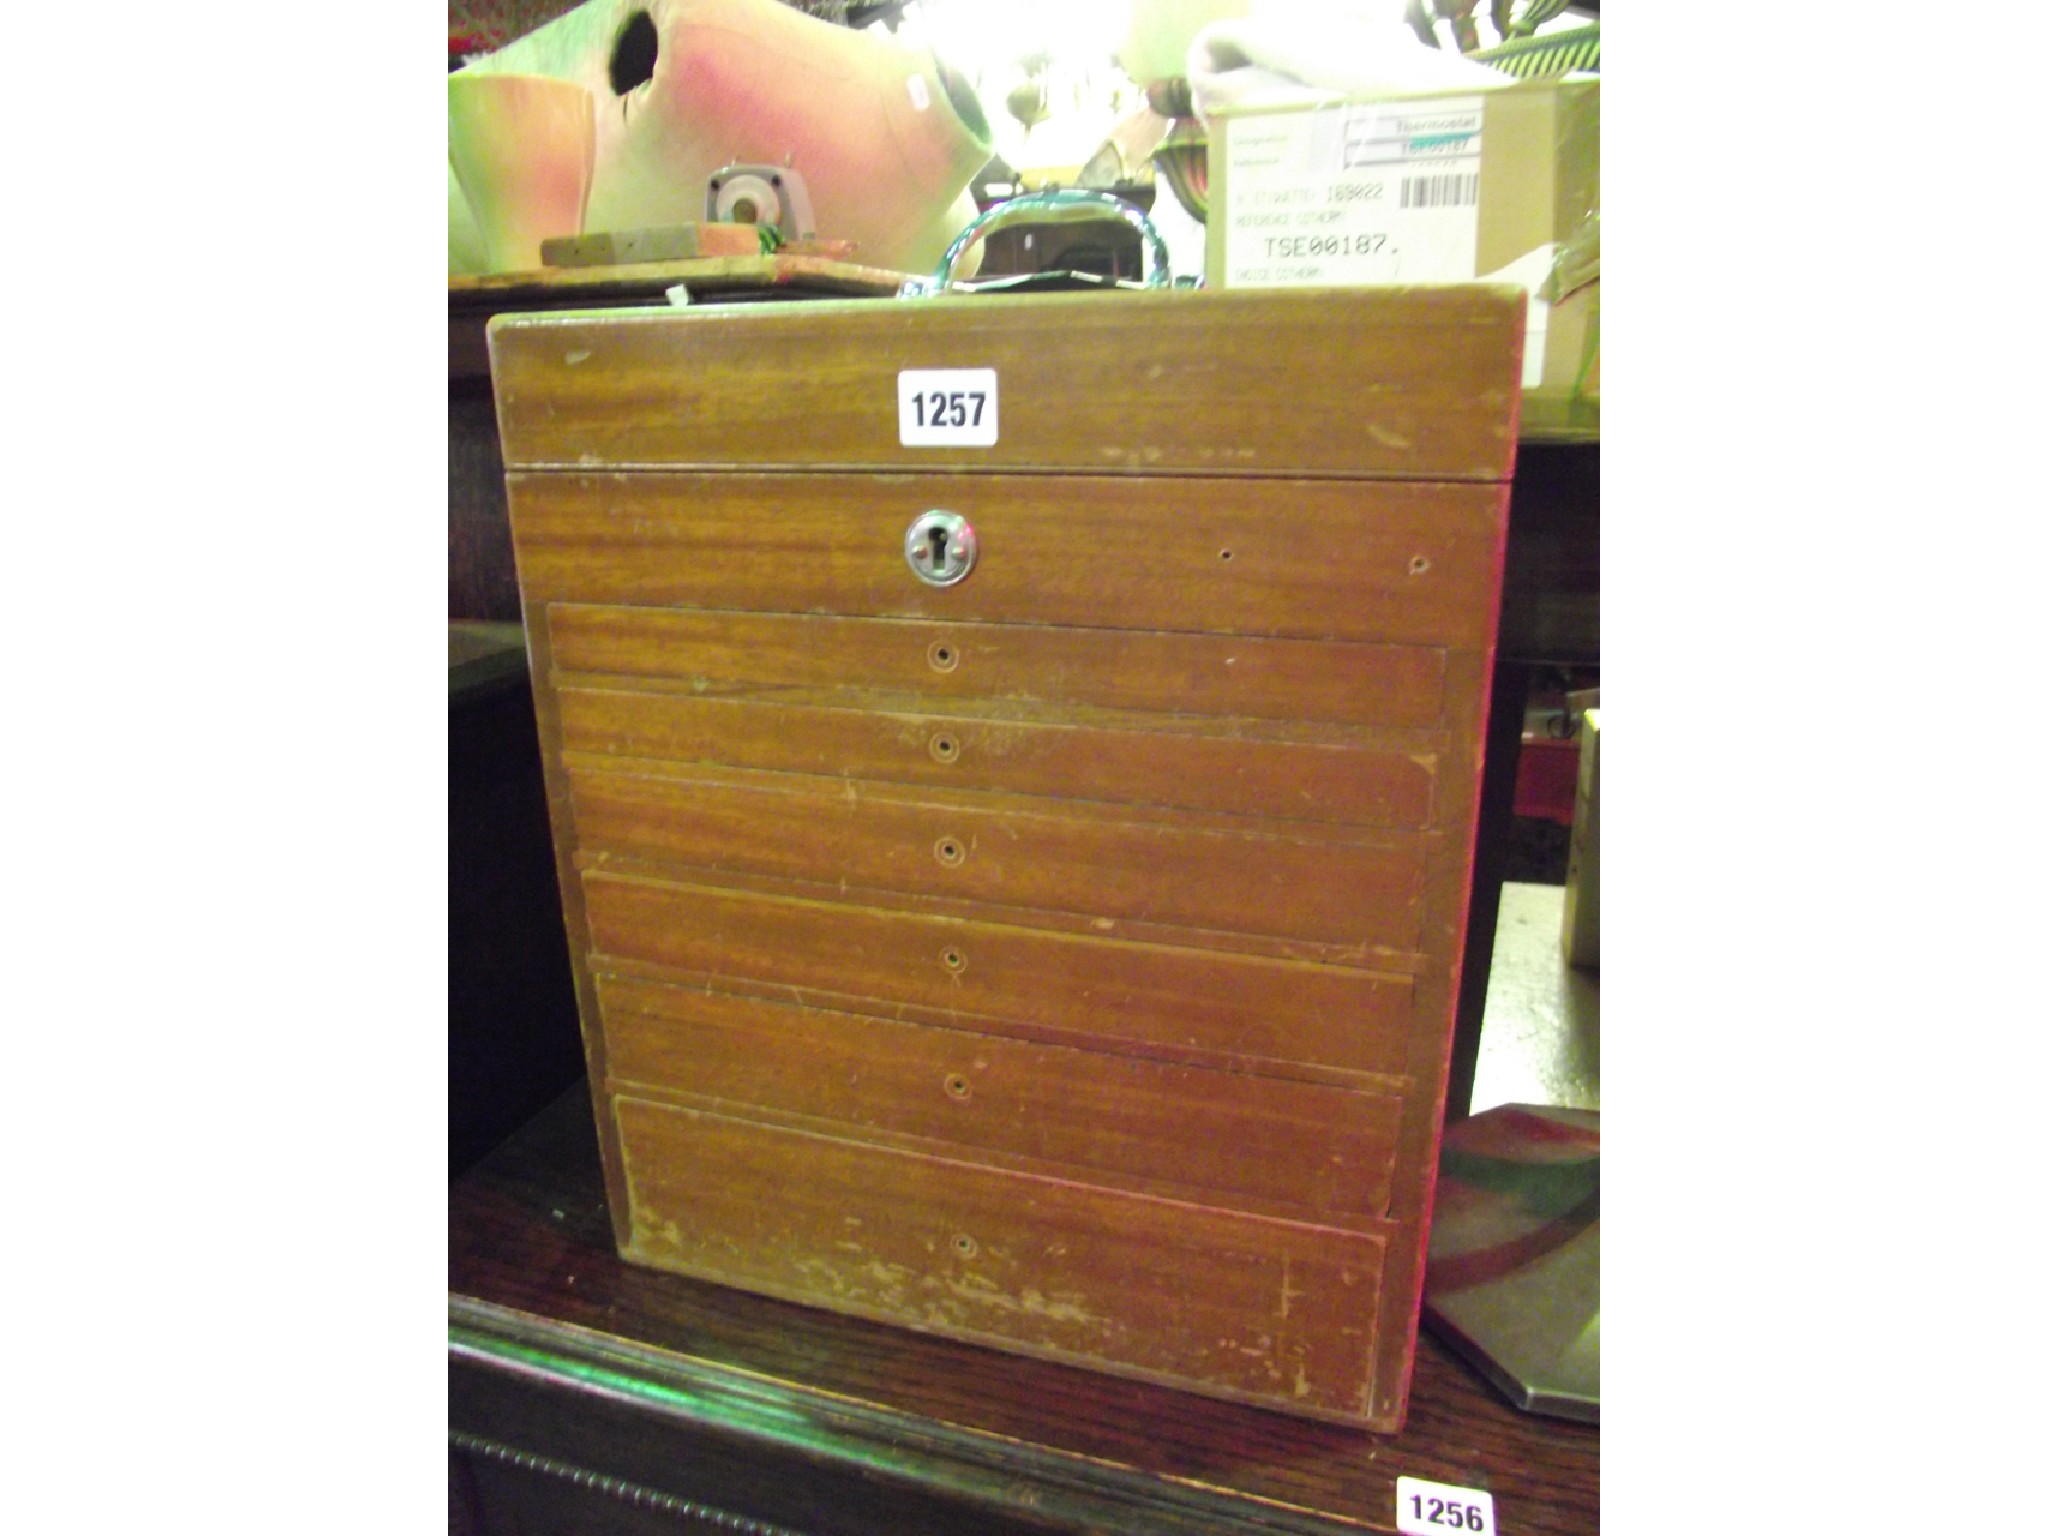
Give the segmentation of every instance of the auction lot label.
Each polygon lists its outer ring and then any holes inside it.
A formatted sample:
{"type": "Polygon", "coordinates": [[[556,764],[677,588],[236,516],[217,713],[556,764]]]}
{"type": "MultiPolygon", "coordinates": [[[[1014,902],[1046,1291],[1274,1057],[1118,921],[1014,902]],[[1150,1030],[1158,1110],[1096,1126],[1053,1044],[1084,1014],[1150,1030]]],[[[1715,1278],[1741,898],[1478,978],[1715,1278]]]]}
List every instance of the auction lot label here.
{"type": "Polygon", "coordinates": [[[1472,96],[1415,101],[1367,103],[1236,117],[1228,120],[1224,287],[1247,288],[1471,280],[1476,274],[1482,97],[1472,96]]]}

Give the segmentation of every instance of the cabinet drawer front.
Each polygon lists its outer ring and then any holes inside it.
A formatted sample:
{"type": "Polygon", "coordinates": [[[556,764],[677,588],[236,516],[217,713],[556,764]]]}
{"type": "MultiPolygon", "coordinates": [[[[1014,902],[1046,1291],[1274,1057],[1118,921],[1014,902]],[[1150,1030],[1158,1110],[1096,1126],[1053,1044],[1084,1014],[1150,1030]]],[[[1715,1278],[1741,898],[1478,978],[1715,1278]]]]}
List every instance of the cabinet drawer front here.
{"type": "Polygon", "coordinates": [[[1405,1074],[1413,988],[1409,978],[1314,964],[1075,936],[968,920],[730,892],[586,872],[582,882],[596,970],[634,961],[708,976],[749,979],[899,1017],[1053,1030],[1082,1042],[1140,1043],[1256,1060],[1311,1063],[1362,1072],[1405,1074]]]}
{"type": "Polygon", "coordinates": [[[863,890],[943,897],[992,905],[1308,941],[1351,948],[1412,952],[1419,944],[1424,851],[1415,836],[1369,843],[1193,827],[1164,818],[1141,822],[1099,807],[842,782],[790,775],[741,782],[626,775],[570,767],[578,839],[583,850],[683,865],[715,875],[731,872],[836,885],[855,900],[863,890]]]}
{"type": "Polygon", "coordinates": [[[614,1100],[632,1212],[629,1258],[733,1285],[923,1329],[1241,1397],[1283,1399],[1296,1410],[1359,1418],[1369,1405],[1384,1239],[1378,1235],[1246,1216],[726,1119],[622,1096],[614,1100]]]}
{"type": "Polygon", "coordinates": [[[1514,288],[1466,286],[1236,293],[1010,296],[982,303],[742,305],[493,320],[488,331],[506,464],[760,464],[964,466],[1504,478],[1513,456],[1525,298],[1514,288]],[[906,448],[900,441],[899,370],[996,369],[998,440],[986,446],[906,448]]]}
{"type": "Polygon", "coordinates": [[[1027,700],[1046,705],[1429,729],[1442,721],[1445,659],[1438,648],[980,623],[610,607],[556,604],[548,612],[554,665],[558,672],[666,678],[727,695],[789,687],[918,693],[934,699],[1027,700]]]}
{"type": "Polygon", "coordinates": [[[566,751],[943,787],[1386,828],[1422,829],[1431,824],[1437,761],[1432,753],[1355,745],[1273,741],[1230,735],[954,715],[757,702],[567,686],[558,691],[561,740],[566,751]]]}
{"type": "Polygon", "coordinates": [[[1361,484],[1329,481],[1236,482],[1036,476],[509,475],[512,529],[525,600],[1015,623],[1483,648],[1491,643],[1506,494],[1501,485],[1361,484]],[[975,527],[980,551],[969,576],[953,587],[929,587],[913,571],[903,549],[910,524],[931,508],[959,513],[975,527]]]}
{"type": "Polygon", "coordinates": [[[610,1083],[641,1086],[835,1123],[849,1131],[890,1133],[1110,1175],[1301,1206],[1313,1211],[1384,1216],[1401,1105],[1396,1095],[1229,1073],[876,1019],[726,994],[605,977],[599,981],[610,1083]]]}

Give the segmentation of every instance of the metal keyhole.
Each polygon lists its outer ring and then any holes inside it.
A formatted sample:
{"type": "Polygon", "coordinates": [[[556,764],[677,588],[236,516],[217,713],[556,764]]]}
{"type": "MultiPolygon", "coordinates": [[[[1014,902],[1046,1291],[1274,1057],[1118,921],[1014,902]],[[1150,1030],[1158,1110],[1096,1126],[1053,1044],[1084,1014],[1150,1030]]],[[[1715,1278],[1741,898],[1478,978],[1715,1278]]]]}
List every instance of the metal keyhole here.
{"type": "Polygon", "coordinates": [[[958,514],[932,509],[920,515],[907,530],[904,543],[906,560],[919,579],[932,586],[949,587],[964,579],[972,568],[979,547],[973,527],[958,514]]]}

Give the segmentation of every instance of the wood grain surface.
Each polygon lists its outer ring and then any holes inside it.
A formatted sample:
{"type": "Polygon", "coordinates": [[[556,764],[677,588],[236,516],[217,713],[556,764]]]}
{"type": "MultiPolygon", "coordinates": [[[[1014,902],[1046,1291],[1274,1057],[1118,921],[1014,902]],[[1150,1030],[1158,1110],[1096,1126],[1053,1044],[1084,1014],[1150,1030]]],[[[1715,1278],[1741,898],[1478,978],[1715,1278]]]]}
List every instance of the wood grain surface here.
{"type": "Polygon", "coordinates": [[[1092,803],[831,781],[821,776],[598,772],[577,758],[568,764],[581,838],[611,854],[672,865],[687,880],[737,873],[809,881],[861,902],[880,892],[942,897],[985,905],[990,920],[1029,923],[1032,911],[1078,914],[1094,919],[1302,939],[1343,950],[1356,962],[1381,949],[1406,955],[1418,948],[1425,840],[1415,834],[1309,835],[1273,822],[1226,821],[1171,813],[1146,816],[1092,803]]]}
{"type": "Polygon", "coordinates": [[[1583,1536],[1599,1528],[1599,1428],[1516,1412],[1430,1336],[1419,1341],[1405,1430],[1390,1436],[1273,1412],[851,1318],[621,1261],[613,1246],[589,1096],[578,1088],[449,1191],[450,1428],[462,1444],[508,1448],[548,1463],[824,1536],[916,1530],[942,1536],[1125,1532],[1164,1536],[1394,1532],[1394,1485],[1400,1475],[1490,1490],[1500,1529],[1515,1536],[1583,1536]]]}
{"type": "Polygon", "coordinates": [[[684,681],[698,692],[762,694],[795,688],[884,694],[919,692],[932,699],[1027,701],[1052,706],[1172,714],[1191,713],[1266,720],[1310,720],[1362,726],[1426,728],[1439,723],[1446,680],[1442,648],[1269,639],[1253,645],[1229,636],[943,620],[902,620],[556,603],[551,608],[555,666],[562,672],[684,681]]]}
{"type": "Polygon", "coordinates": [[[837,781],[898,783],[1369,827],[1422,829],[1433,824],[1438,761],[1429,739],[1397,738],[1383,746],[1349,737],[1278,741],[1272,728],[1202,728],[1188,719],[981,714],[908,696],[884,696],[860,704],[841,698],[741,700],[672,692],[628,691],[565,679],[559,685],[562,751],[819,775],[837,781]]]}
{"type": "Polygon", "coordinates": [[[495,318],[488,330],[505,461],[514,468],[661,465],[1104,471],[1214,475],[1304,474],[1504,482],[1514,461],[1525,299],[1518,289],[1476,286],[1325,291],[1063,295],[882,304],[824,301],[803,305],[800,324],[700,309],[495,318]],[[997,368],[1000,432],[993,447],[906,448],[899,443],[897,377],[901,370],[997,368]]]}
{"type": "Polygon", "coordinates": [[[536,474],[508,474],[521,586],[528,601],[609,602],[635,606],[936,619],[1465,647],[1487,645],[1498,605],[1499,487],[1432,483],[1378,485],[1368,497],[1352,482],[1296,479],[1274,482],[1086,476],[536,474]],[[981,550],[971,577],[949,588],[920,581],[903,555],[906,530],[932,508],[961,514],[974,527],[981,550]]]}
{"type": "Polygon", "coordinates": [[[1170,1201],[654,1104],[621,1093],[615,1101],[636,1217],[632,1258],[796,1299],[828,1294],[841,1310],[1154,1379],[1199,1379],[1219,1394],[1286,1397],[1295,1411],[1355,1417],[1369,1413],[1374,1317],[1384,1240],[1379,1233],[1271,1220],[1184,1201],[1170,1201]]]}
{"type": "Polygon", "coordinates": [[[612,1086],[645,1098],[671,1097],[709,1109],[743,1110],[844,1135],[856,1132],[915,1150],[976,1149],[1014,1167],[1054,1172],[1083,1170],[1122,1187],[1229,1195],[1293,1215],[1386,1215],[1401,1099],[1394,1083],[1379,1091],[1228,1072],[934,1027],[624,977],[601,976],[612,1086]]]}
{"type": "Polygon", "coordinates": [[[564,889],[618,1241],[636,1259],[796,1299],[1387,1429],[1402,1422],[1459,956],[1515,426],[1520,296],[1476,289],[877,306],[503,320],[491,330],[510,503],[564,889]],[[1001,432],[984,448],[906,449],[894,433],[898,369],[987,366],[1000,361],[1001,432]],[[906,530],[934,507],[972,522],[979,555],[965,581],[928,585],[906,555],[906,530]],[[990,1232],[945,1250],[938,1226],[990,1232]]]}
{"type": "Polygon", "coordinates": [[[1357,1072],[1395,1074],[1407,1071],[1412,980],[1402,975],[1040,930],[1011,925],[589,872],[583,882],[593,965],[612,970],[638,962],[699,975],[747,977],[785,989],[793,996],[832,995],[865,1001],[864,1011],[958,1021],[969,1019],[998,1034],[1012,1024],[1109,1049],[1155,1044],[1225,1060],[1311,1063],[1357,1072]]]}

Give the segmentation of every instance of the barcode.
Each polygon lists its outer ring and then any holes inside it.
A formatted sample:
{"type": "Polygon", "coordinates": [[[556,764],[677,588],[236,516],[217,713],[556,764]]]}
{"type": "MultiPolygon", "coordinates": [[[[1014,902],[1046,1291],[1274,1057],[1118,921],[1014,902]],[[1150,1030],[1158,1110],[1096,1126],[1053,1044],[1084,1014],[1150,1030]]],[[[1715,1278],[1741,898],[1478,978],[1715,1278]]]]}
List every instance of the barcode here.
{"type": "Polygon", "coordinates": [[[1400,203],[1401,208],[1426,208],[1476,204],[1479,176],[1474,172],[1436,174],[1402,179],[1400,203]]]}

